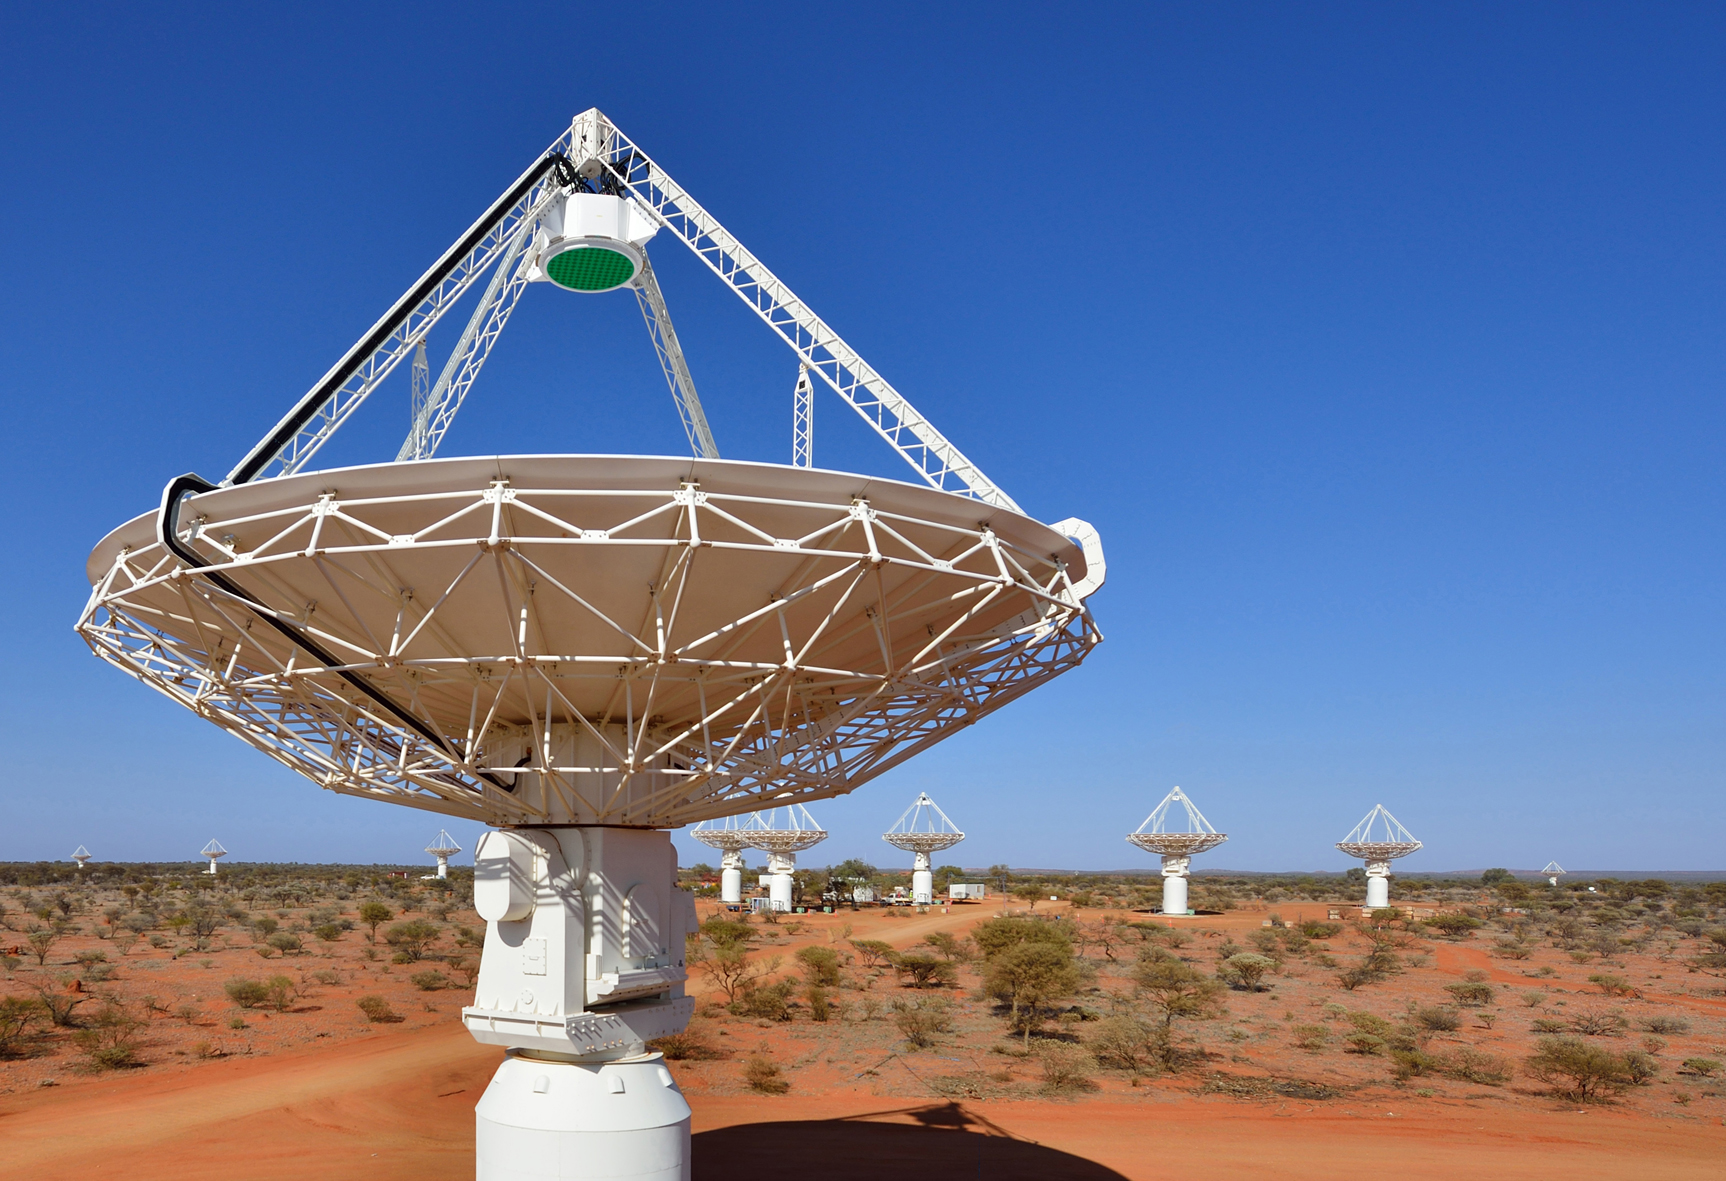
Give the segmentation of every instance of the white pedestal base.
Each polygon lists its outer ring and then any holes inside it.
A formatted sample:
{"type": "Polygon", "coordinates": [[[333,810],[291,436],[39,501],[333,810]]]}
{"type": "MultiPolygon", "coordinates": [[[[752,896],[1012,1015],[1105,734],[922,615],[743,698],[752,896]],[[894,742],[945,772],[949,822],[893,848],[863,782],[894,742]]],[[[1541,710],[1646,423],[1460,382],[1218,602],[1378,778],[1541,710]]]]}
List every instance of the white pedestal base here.
{"type": "Polygon", "coordinates": [[[1188,879],[1180,876],[1171,876],[1163,878],[1162,911],[1165,915],[1185,916],[1188,911],[1188,879]]]}
{"type": "Polygon", "coordinates": [[[927,870],[916,870],[912,877],[912,895],[913,903],[917,905],[930,905],[933,900],[933,880],[932,873],[927,870]]]}
{"type": "Polygon", "coordinates": [[[691,1181],[690,1109],[659,1054],[624,1061],[577,1063],[541,1059],[510,1052],[476,1107],[476,1179],[485,1181],[691,1181]]]}
{"type": "Polygon", "coordinates": [[[1366,899],[1365,906],[1369,909],[1386,908],[1390,905],[1389,901],[1388,878],[1381,876],[1369,875],[1367,879],[1366,899]]]}
{"type": "Polygon", "coordinates": [[[724,868],[721,875],[721,902],[728,904],[739,904],[742,900],[742,894],[741,890],[742,874],[739,868],[724,868]]]}

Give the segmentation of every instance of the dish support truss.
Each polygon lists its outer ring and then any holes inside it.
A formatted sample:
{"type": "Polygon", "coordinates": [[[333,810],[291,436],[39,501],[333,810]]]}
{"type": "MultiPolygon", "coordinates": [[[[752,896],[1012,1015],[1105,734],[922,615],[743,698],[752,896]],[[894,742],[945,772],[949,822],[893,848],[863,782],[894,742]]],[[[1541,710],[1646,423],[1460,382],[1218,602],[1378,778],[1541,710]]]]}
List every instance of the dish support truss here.
{"type": "Polygon", "coordinates": [[[930,905],[933,901],[932,854],[955,846],[964,839],[964,833],[958,829],[927,793],[920,793],[918,797],[882,839],[898,848],[913,852],[912,899],[914,905],[930,905]]]}
{"type": "Polygon", "coordinates": [[[1418,851],[1423,845],[1381,804],[1377,804],[1336,847],[1347,855],[1364,860],[1367,879],[1366,910],[1389,907],[1390,861],[1418,851]]]}
{"type": "MultiPolygon", "coordinates": [[[[428,332],[489,270],[493,276],[435,387],[422,395],[417,374],[412,428],[397,457],[402,460],[431,457],[526,285],[532,270],[532,240],[540,219],[561,195],[591,190],[591,181],[645,209],[663,230],[684,244],[796,354],[801,369],[794,399],[794,464],[811,465],[812,427],[808,375],[814,374],[857,412],[932,487],[1020,512],[1012,500],[683,188],[595,108],[581,113],[547,150],[230,473],[224,485],[299,472],[401,362],[418,353],[428,332]]],[[[650,264],[633,286],[695,453],[708,458],[718,456],[650,264]]]]}
{"type": "MultiPolygon", "coordinates": [[[[697,482],[604,490],[583,464],[657,473],[674,460],[545,458],[536,488],[496,479],[497,461],[447,460],[412,490],[346,497],[328,488],[329,472],[191,498],[182,542],[207,565],[192,572],[158,543],[122,544],[95,585],[77,629],[99,656],[331,790],[501,825],[565,823],[674,827],[732,813],[844,794],[1080,662],[1101,639],[1057,555],[1036,552],[989,527],[876,508],[868,499],[749,495],[705,489],[697,482]],[[452,484],[451,466],[472,474],[467,488],[452,484]]],[[[344,481],[405,479],[418,464],[351,469],[344,481]]],[[[724,464],[734,488],[759,488],[754,465],[724,464]]],[[[897,484],[900,505],[950,499],[897,484]]],[[[808,472],[796,481],[836,482],[829,473],[808,472]]]]}

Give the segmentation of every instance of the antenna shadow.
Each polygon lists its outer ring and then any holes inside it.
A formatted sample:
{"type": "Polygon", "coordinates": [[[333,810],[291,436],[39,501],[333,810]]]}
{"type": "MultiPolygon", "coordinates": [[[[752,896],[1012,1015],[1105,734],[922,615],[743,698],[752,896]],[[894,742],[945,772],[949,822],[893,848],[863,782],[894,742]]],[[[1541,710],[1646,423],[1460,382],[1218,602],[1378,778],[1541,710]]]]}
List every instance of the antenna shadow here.
{"type": "Polygon", "coordinates": [[[986,1178],[990,1181],[1126,1181],[1121,1174],[1093,1161],[1020,1138],[954,1101],[835,1119],[751,1123],[703,1132],[692,1137],[692,1181],[755,1181],[771,1175],[818,1177],[823,1181],[878,1181],[882,1178],[924,1173],[959,1179],[986,1178]]]}

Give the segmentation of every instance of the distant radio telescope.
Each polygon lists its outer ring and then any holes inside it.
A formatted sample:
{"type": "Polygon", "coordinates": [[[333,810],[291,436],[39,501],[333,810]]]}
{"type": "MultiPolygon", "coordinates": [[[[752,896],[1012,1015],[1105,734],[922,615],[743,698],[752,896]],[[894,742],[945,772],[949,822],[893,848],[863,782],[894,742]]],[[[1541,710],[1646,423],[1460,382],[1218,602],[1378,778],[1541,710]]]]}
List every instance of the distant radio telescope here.
{"type": "Polygon", "coordinates": [[[82,871],[87,863],[92,859],[92,854],[81,844],[70,857],[76,862],[78,871],[82,871]]]}
{"type": "Polygon", "coordinates": [[[693,839],[721,851],[721,902],[728,904],[740,904],[742,900],[742,872],[745,865],[743,850],[751,847],[750,832],[743,827],[757,817],[751,812],[749,819],[733,815],[703,821],[691,831],[693,839]]]}
{"type": "Polygon", "coordinates": [[[1549,885],[1556,887],[1560,876],[1564,876],[1567,872],[1554,859],[1540,872],[1548,878],[1549,885]]]}
{"type": "Polygon", "coordinates": [[[424,851],[437,859],[436,879],[447,880],[449,858],[461,852],[461,848],[445,830],[440,829],[437,835],[424,851]]]}
{"type": "Polygon", "coordinates": [[[1141,848],[1161,855],[1163,881],[1162,913],[1166,915],[1191,915],[1188,900],[1188,883],[1191,857],[1219,846],[1227,840],[1227,835],[1216,831],[1180,787],[1176,786],[1151,813],[1137,831],[1127,837],[1130,842],[1141,848]],[[1174,811],[1178,802],[1181,811],[1174,811]]]}
{"type": "Polygon", "coordinates": [[[933,900],[932,853],[956,846],[965,837],[927,793],[921,793],[882,839],[895,847],[913,852],[912,900],[915,905],[930,905],[933,900]]]}
{"type": "Polygon", "coordinates": [[[1391,860],[1409,855],[1423,846],[1382,804],[1377,804],[1336,847],[1349,856],[1364,859],[1367,878],[1366,909],[1389,907],[1388,878],[1391,860]]]}
{"type": "Polygon", "coordinates": [[[802,804],[794,804],[757,812],[749,817],[743,829],[749,836],[749,846],[768,853],[769,905],[774,911],[789,912],[793,906],[792,876],[795,872],[797,852],[810,848],[828,836],[802,804]]]}
{"type": "Polygon", "coordinates": [[[213,838],[201,851],[201,855],[208,859],[209,863],[207,870],[203,871],[206,875],[213,876],[218,875],[217,863],[219,858],[227,855],[227,851],[213,838]]]}
{"type": "MultiPolygon", "coordinates": [[[[92,591],[76,628],[98,656],[329,790],[490,824],[475,850],[474,904],[488,925],[475,996],[461,1018],[476,1040],[510,1050],[477,1108],[476,1171],[481,1177],[678,1177],[689,1169],[689,1109],[649,1041],[683,1030],[693,1010],[683,953],[694,901],[678,887],[670,828],[842,796],[1082,662],[1102,639],[1085,602],[1105,581],[1102,541],[1082,519],[1034,520],[682,186],[595,108],[570,123],[219,482],[188,473],[167,483],[159,504],[103,537],[85,565],[92,591]],[[517,434],[534,454],[435,457],[519,301],[565,302],[523,318],[534,323],[605,291],[635,298],[691,454],[547,454],[547,446],[582,432],[582,404],[537,396],[516,410],[517,434]],[[792,464],[722,460],[648,251],[650,241],[684,247],[788,349],[792,464]],[[844,401],[909,468],[899,480],[814,467],[812,397],[817,387],[844,401]],[[409,424],[394,461],[317,471],[315,457],[397,370],[409,424]]],[[[786,197],[763,186],[775,160],[769,143],[728,148],[725,201],[769,218],[786,197]]],[[[624,391],[590,381],[586,353],[611,342],[588,335],[540,376],[571,397],[615,401],[624,391]]],[[[812,833],[773,825],[750,837],[776,861],[774,904],[789,905],[789,866],[812,833]]],[[[1034,452],[1040,469],[1081,463],[1091,444],[1080,430],[1048,429],[1034,452]]],[[[915,267],[894,275],[902,296],[945,325],[952,302],[915,267]]],[[[988,416],[1000,402],[984,389],[967,413],[988,416]]]]}

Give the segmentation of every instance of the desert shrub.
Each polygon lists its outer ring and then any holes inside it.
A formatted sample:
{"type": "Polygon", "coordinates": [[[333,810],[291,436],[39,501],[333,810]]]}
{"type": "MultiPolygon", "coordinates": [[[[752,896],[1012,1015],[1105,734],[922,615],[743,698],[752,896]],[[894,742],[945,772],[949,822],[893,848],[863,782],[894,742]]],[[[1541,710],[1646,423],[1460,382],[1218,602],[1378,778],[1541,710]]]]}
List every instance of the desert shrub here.
{"type": "Polygon", "coordinates": [[[1636,995],[1636,991],[1624,977],[1612,974],[1596,973],[1589,976],[1588,981],[1598,986],[1603,994],[1610,997],[1632,996],[1636,995]]]}
{"type": "Polygon", "coordinates": [[[1440,1059],[1418,1048],[1392,1048],[1389,1053],[1393,1066],[1393,1074],[1399,1079],[1406,1079],[1439,1072],[1444,1064],[1440,1059]]]}
{"type": "Polygon", "coordinates": [[[268,937],[266,944],[285,955],[290,952],[299,952],[302,948],[302,941],[298,935],[285,932],[279,932],[268,937]]]}
{"type": "Polygon", "coordinates": [[[455,987],[455,982],[438,970],[433,969],[414,973],[409,978],[410,982],[421,991],[438,991],[455,987]]]}
{"type": "Polygon", "coordinates": [[[147,1023],[119,1004],[110,1001],[86,1022],[86,1026],[73,1034],[73,1042],[88,1058],[92,1066],[101,1069],[115,1069],[137,1064],[138,1038],[147,1023]]]}
{"type": "Polygon", "coordinates": [[[957,939],[949,932],[937,932],[924,936],[924,942],[933,948],[945,959],[957,962],[964,962],[972,958],[968,944],[957,939]]]}
{"type": "Polygon", "coordinates": [[[1510,1079],[1513,1067],[1508,1059],[1468,1047],[1464,1047],[1442,1058],[1441,1071],[1447,1076],[1460,1081],[1488,1085],[1500,1085],[1510,1079]]]}
{"type": "Polygon", "coordinates": [[[1621,1055],[1625,1064],[1627,1074],[1632,1084],[1640,1086],[1649,1084],[1659,1073],[1659,1064],[1652,1054],[1641,1050],[1628,1050],[1621,1055]]]}
{"type": "Polygon", "coordinates": [[[1311,1052],[1321,1051],[1329,1040],[1329,1033],[1323,1025],[1315,1024],[1298,1024],[1291,1027],[1292,1042],[1296,1047],[1311,1052]]]}
{"type": "Polygon", "coordinates": [[[251,924],[257,932],[260,939],[266,940],[279,928],[279,921],[272,917],[265,916],[254,919],[251,924]]]}
{"type": "Polygon", "coordinates": [[[1547,994],[1534,990],[1521,992],[1520,998],[1526,1007],[1533,1008],[1540,1006],[1547,998],[1547,994]]]}
{"type": "Polygon", "coordinates": [[[915,954],[903,954],[896,957],[893,965],[901,980],[907,987],[920,988],[949,986],[956,982],[956,969],[953,963],[927,955],[915,954]]]}
{"type": "Polygon", "coordinates": [[[1092,1073],[1095,1063],[1090,1054],[1081,1047],[1062,1043],[1054,1043],[1042,1047],[1039,1055],[1045,1089],[1052,1091],[1066,1091],[1095,1088],[1092,1073]]]}
{"type": "Polygon", "coordinates": [[[666,1059],[675,1061],[692,1060],[713,1060],[725,1057],[725,1053],[711,1045],[706,1039],[694,1032],[686,1030],[646,1042],[647,1048],[662,1053],[666,1059]]]}
{"type": "Polygon", "coordinates": [[[1682,1062],[1683,1067],[1687,1072],[1704,1077],[1711,1077],[1722,1069],[1722,1063],[1718,1060],[1696,1057],[1687,1059],[1682,1062]]]}
{"type": "Polygon", "coordinates": [[[396,955],[407,957],[408,962],[416,962],[422,959],[429,946],[439,938],[441,932],[435,924],[420,919],[391,925],[385,932],[385,943],[397,949],[396,955]]]}
{"type": "MultiPolygon", "coordinates": [[[[1027,1049],[1031,1032],[1042,1023],[1044,1009],[1050,1002],[1071,994],[1079,983],[1070,943],[1039,940],[998,944],[999,949],[989,956],[984,971],[983,987],[985,994],[1009,1007],[1009,1029],[1022,1035],[1027,1049]]],[[[1035,927],[1054,925],[1009,919],[995,919],[991,923],[1016,923],[1035,927]]]]}
{"type": "Polygon", "coordinates": [[[1218,977],[1232,988],[1250,991],[1259,991],[1262,978],[1276,967],[1275,961],[1266,956],[1254,953],[1238,953],[1223,961],[1218,968],[1218,977]]]}
{"type": "Polygon", "coordinates": [[[190,1052],[193,1057],[200,1059],[210,1059],[222,1056],[222,1051],[218,1045],[207,1040],[194,1043],[190,1048],[190,1052]]]}
{"type": "Polygon", "coordinates": [[[1674,1016],[1659,1015],[1643,1019],[1639,1024],[1643,1031],[1656,1034],[1679,1035],[1689,1033],[1690,1025],[1688,1020],[1674,1016]]]}
{"type": "Polygon", "coordinates": [[[863,959],[866,968],[877,968],[889,966],[895,954],[890,944],[877,940],[853,939],[848,942],[863,959]]]}
{"type": "Polygon", "coordinates": [[[1302,934],[1311,939],[1320,940],[1332,938],[1341,932],[1344,926],[1340,923],[1326,922],[1315,920],[1306,920],[1299,923],[1298,928],[1302,934]]]}
{"type": "Polygon", "coordinates": [[[1456,940],[1470,937],[1473,931],[1485,925],[1481,920],[1462,914],[1440,914],[1426,921],[1426,926],[1440,933],[1443,937],[1456,940]]]}
{"type": "Polygon", "coordinates": [[[817,984],[809,984],[805,990],[804,998],[809,1007],[811,1019],[817,1022],[826,1022],[832,1017],[833,1006],[825,988],[817,984]]]}
{"type": "Polygon", "coordinates": [[[1368,1033],[1358,1031],[1345,1036],[1345,1051],[1365,1055],[1381,1055],[1386,1052],[1387,1043],[1384,1038],[1368,1033]]]}
{"type": "Polygon", "coordinates": [[[1629,1069],[1622,1057],[1576,1037],[1541,1038],[1536,1053],[1526,1059],[1524,1069],[1529,1076],[1552,1087],[1555,1094],[1565,1098],[1588,1102],[1600,1102],[1623,1090],[1631,1081],[1629,1069]]]}
{"type": "Polygon", "coordinates": [[[1047,945],[1061,948],[1070,958],[1072,951],[1072,926],[1070,922],[1052,922],[1026,918],[1003,917],[985,921],[973,931],[972,937],[986,959],[992,959],[1014,947],[1025,944],[1047,945]]]}
{"type": "Polygon", "coordinates": [[[274,975],[263,983],[265,1001],[280,1011],[285,1011],[298,995],[297,987],[292,979],[285,975],[274,975]]]}
{"type": "Polygon", "coordinates": [[[1567,1021],[1553,1018],[1537,1018],[1531,1023],[1531,1027],[1534,1032],[1544,1034],[1561,1034],[1570,1031],[1570,1026],[1567,1021]]]}
{"type": "Polygon", "coordinates": [[[1481,982],[1463,982],[1447,985],[1446,990],[1460,1004],[1474,1006],[1490,1004],[1494,999],[1494,989],[1490,984],[1481,982]]]}
{"type": "Polygon", "coordinates": [[[1414,1023],[1425,1030],[1436,1032],[1451,1032],[1460,1028],[1461,1020],[1456,1010],[1442,1006],[1428,1006],[1417,1009],[1413,1015],[1414,1023]]]}
{"type": "Polygon", "coordinates": [[[374,900],[362,904],[358,911],[358,920],[368,928],[370,941],[375,943],[377,927],[394,917],[394,912],[388,905],[374,900]]]}
{"type": "Polygon", "coordinates": [[[756,982],[742,991],[738,998],[728,1006],[734,1015],[779,1021],[790,1020],[789,1000],[796,986],[791,980],[783,980],[775,983],[768,984],[756,982]]]}
{"type": "Polygon", "coordinates": [[[1628,1027],[1628,1022],[1622,1014],[1616,1012],[1593,1009],[1585,1009],[1572,1014],[1568,1018],[1569,1027],[1573,1032],[1587,1036],[1621,1036],[1628,1027]]]}
{"type": "Polygon", "coordinates": [[[313,934],[323,942],[333,942],[339,940],[343,932],[343,928],[337,922],[326,922],[313,927],[313,934]]]}
{"type": "Polygon", "coordinates": [[[933,1044],[934,1036],[948,1030],[952,1024],[949,1004],[941,998],[920,998],[913,1002],[895,1001],[892,1007],[894,1024],[908,1043],[916,1048],[925,1048],[933,1044]]]}
{"type": "Polygon", "coordinates": [[[251,1009],[269,1000],[269,990],[263,982],[244,978],[235,978],[227,981],[224,986],[224,990],[229,999],[242,1009],[251,1009]]]}
{"type": "Polygon", "coordinates": [[[1118,1014],[1102,1019],[1086,1041],[1092,1053],[1102,1065],[1133,1071],[1139,1070],[1143,1064],[1154,1056],[1160,1031],[1137,1017],[1129,1014],[1118,1014]]]}
{"type": "Polygon", "coordinates": [[[376,1023],[398,1022],[402,1020],[392,1009],[385,998],[375,995],[367,995],[357,999],[356,1004],[369,1021],[376,1023]]]}
{"type": "Polygon", "coordinates": [[[39,1002],[30,998],[9,995],[0,998],[0,1059],[18,1052],[31,1026],[44,1012],[39,1002]]]}
{"type": "Polygon", "coordinates": [[[1496,942],[1494,954],[1507,958],[1518,960],[1528,959],[1532,954],[1532,949],[1526,944],[1518,940],[1502,939],[1496,942]]]}
{"type": "Polygon", "coordinates": [[[747,1060],[744,1069],[744,1080],[751,1089],[759,1093],[775,1095],[784,1094],[790,1089],[788,1081],[784,1079],[781,1069],[777,1063],[766,1057],[756,1056],[747,1060]]]}
{"type": "Polygon", "coordinates": [[[840,983],[840,967],[838,954],[830,948],[812,945],[797,950],[795,956],[808,983],[812,985],[830,987],[840,983]]]}

